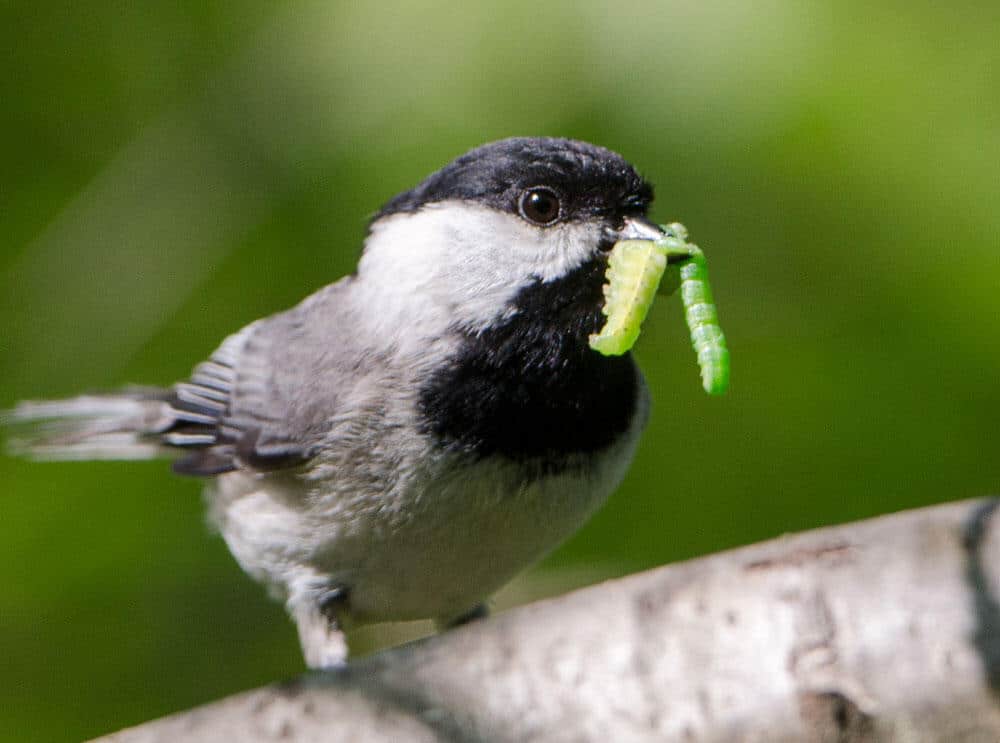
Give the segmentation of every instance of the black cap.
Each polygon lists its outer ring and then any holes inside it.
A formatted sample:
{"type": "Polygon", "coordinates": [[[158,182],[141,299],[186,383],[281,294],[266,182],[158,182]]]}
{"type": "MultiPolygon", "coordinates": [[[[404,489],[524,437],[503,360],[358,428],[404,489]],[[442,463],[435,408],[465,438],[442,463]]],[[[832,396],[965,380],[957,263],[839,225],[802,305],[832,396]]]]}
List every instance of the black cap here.
{"type": "Polygon", "coordinates": [[[530,188],[543,187],[555,191],[563,205],[559,221],[605,218],[617,221],[626,216],[643,216],[653,198],[653,189],[624,158],[610,150],[577,140],[545,137],[516,137],[485,144],[470,151],[428,177],[416,187],[391,199],[374,219],[398,213],[413,212],[428,204],[448,200],[460,200],[483,204],[516,214],[520,196],[530,188]]]}

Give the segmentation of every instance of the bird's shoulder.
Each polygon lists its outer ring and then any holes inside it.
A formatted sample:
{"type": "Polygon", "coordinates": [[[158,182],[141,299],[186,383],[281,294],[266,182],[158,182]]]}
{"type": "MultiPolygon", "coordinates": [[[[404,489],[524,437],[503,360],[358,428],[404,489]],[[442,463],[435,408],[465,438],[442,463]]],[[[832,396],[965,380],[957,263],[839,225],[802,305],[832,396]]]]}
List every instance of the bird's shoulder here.
{"type": "Polygon", "coordinates": [[[185,474],[210,475],[245,467],[264,470],[292,466],[309,460],[315,447],[324,440],[332,421],[336,418],[360,365],[373,355],[358,327],[358,310],[353,296],[355,277],[349,276],[314,293],[294,307],[256,321],[226,338],[207,360],[197,365],[188,379],[172,386],[170,404],[176,413],[177,424],[163,435],[167,444],[185,448],[189,452],[175,463],[175,469],[185,474]]]}

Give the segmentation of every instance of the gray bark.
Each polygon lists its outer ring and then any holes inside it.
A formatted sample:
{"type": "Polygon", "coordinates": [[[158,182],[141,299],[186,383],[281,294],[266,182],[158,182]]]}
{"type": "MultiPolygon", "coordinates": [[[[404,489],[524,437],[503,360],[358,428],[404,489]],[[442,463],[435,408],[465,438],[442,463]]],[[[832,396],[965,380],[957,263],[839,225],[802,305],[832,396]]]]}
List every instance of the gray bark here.
{"type": "Polygon", "coordinates": [[[351,664],[344,672],[308,675],[232,697],[106,737],[108,743],[196,741],[706,741],[1000,741],[1000,520],[993,515],[1000,501],[982,500],[949,504],[791,536],[627,577],[543,601],[351,664]]]}

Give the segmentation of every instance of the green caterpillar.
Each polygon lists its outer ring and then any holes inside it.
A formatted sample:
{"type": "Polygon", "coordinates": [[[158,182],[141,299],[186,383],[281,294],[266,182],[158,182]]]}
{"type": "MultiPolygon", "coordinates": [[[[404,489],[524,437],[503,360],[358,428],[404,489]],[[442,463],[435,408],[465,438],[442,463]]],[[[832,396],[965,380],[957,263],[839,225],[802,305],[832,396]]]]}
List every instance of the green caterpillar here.
{"type": "Polygon", "coordinates": [[[605,285],[603,289],[605,300],[603,311],[608,319],[599,333],[589,337],[589,346],[605,355],[621,355],[631,348],[638,337],[641,325],[647,314],[667,264],[667,255],[656,242],[649,240],[625,240],[617,243],[610,253],[605,285]]]}
{"type": "Polygon", "coordinates": [[[605,355],[622,355],[634,345],[668,264],[678,269],[681,295],[691,339],[700,367],[703,386],[707,394],[720,395],[727,391],[729,379],[729,355],[724,335],[721,329],[708,278],[705,256],[698,246],[686,242],[687,232],[682,224],[674,223],[663,227],[664,235],[660,240],[627,240],[617,243],[611,252],[604,289],[605,303],[603,310],[608,319],[599,333],[590,336],[589,343],[593,349],[605,355]]]}

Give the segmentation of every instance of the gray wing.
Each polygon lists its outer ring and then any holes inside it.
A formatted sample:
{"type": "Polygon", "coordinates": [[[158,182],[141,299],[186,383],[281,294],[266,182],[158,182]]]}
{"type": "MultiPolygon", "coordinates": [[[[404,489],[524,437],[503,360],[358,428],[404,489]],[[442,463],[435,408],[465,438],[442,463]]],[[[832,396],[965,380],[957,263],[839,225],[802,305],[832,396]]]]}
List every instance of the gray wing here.
{"type": "Polygon", "coordinates": [[[393,365],[388,352],[376,352],[363,330],[364,313],[351,306],[353,280],[350,276],[313,294],[291,310],[256,322],[228,338],[209,359],[195,368],[189,380],[167,388],[131,388],[118,392],[51,401],[23,402],[10,411],[0,411],[0,429],[10,427],[9,449],[36,459],[146,459],[169,453],[182,455],[173,463],[177,472],[205,477],[243,468],[269,470],[305,464],[333,435],[356,439],[380,424],[386,390],[401,387],[385,381],[393,365]]]}
{"type": "Polygon", "coordinates": [[[351,279],[347,278],[318,292],[290,311],[255,322],[227,339],[209,359],[196,367],[188,381],[175,385],[169,392],[168,402],[175,413],[175,423],[161,434],[161,441],[167,445],[188,451],[172,465],[178,473],[200,476],[215,475],[243,467],[264,470],[296,466],[310,459],[329,428],[329,421],[336,415],[341,388],[352,383],[343,370],[352,366],[351,351],[357,344],[349,336],[348,311],[343,300],[351,279]]]}

